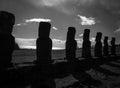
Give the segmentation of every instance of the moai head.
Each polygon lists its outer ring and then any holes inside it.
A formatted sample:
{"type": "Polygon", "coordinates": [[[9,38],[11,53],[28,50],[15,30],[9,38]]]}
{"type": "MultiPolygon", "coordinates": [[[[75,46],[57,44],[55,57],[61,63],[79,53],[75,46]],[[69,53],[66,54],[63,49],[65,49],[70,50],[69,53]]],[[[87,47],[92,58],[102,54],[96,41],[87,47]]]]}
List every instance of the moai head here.
{"type": "Polygon", "coordinates": [[[69,27],[68,29],[67,36],[67,40],[74,40],[76,31],[75,27],[69,27]]]}
{"type": "Polygon", "coordinates": [[[85,29],[84,31],[83,40],[89,40],[90,33],[90,29],[85,29]]]}
{"type": "Polygon", "coordinates": [[[105,36],[104,39],[105,42],[109,41],[108,40],[108,36],[105,36]]]}
{"type": "Polygon", "coordinates": [[[15,18],[14,14],[10,13],[6,11],[0,11],[0,30],[8,33],[12,33],[13,26],[15,23],[15,18]]]}
{"type": "Polygon", "coordinates": [[[41,38],[49,38],[51,26],[52,25],[48,22],[40,22],[39,25],[38,36],[41,38]]]}
{"type": "Polygon", "coordinates": [[[95,41],[101,41],[102,35],[102,33],[101,32],[97,32],[96,39],[95,41]]]}
{"type": "Polygon", "coordinates": [[[115,44],[115,39],[116,41],[115,37],[112,37],[111,44],[111,45],[115,44]]]}
{"type": "Polygon", "coordinates": [[[116,38],[115,40],[115,37],[112,37],[112,41],[115,42],[116,38]]]}

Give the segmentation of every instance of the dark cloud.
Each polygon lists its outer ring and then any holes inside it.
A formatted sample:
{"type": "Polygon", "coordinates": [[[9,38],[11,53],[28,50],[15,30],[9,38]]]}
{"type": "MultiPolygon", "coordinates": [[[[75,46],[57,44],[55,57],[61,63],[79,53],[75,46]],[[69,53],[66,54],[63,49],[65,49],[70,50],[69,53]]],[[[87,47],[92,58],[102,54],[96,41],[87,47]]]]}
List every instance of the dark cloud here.
{"type": "Polygon", "coordinates": [[[118,13],[119,15],[120,9],[120,0],[100,0],[100,4],[106,8],[104,9],[106,9],[112,12],[113,13],[118,13]]]}

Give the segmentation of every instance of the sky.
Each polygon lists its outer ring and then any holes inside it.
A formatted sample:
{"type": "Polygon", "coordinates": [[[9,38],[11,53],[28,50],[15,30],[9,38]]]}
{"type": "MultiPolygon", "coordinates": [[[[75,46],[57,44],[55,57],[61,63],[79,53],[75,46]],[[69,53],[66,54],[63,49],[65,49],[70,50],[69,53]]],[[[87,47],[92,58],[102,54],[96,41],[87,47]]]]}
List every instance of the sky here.
{"type": "Polygon", "coordinates": [[[39,22],[43,21],[48,22],[50,22],[52,25],[50,35],[51,40],[52,38],[53,44],[53,49],[60,49],[65,48],[65,44],[67,31],[69,26],[72,26],[76,28],[76,35],[75,39],[76,39],[78,43],[78,47],[81,47],[82,44],[83,32],[85,28],[89,28],[91,30],[90,35],[90,39],[92,43],[93,46],[95,42],[94,43],[95,37],[97,32],[101,32],[103,33],[103,37],[101,38],[104,38],[104,36],[109,36],[109,40],[111,40],[111,37],[116,37],[116,43],[119,44],[120,42],[120,0],[0,0],[0,10],[3,10],[8,11],[15,14],[16,20],[13,31],[13,35],[15,36],[17,42],[21,48],[35,48],[36,42],[36,40],[38,36],[38,30],[39,22]]]}

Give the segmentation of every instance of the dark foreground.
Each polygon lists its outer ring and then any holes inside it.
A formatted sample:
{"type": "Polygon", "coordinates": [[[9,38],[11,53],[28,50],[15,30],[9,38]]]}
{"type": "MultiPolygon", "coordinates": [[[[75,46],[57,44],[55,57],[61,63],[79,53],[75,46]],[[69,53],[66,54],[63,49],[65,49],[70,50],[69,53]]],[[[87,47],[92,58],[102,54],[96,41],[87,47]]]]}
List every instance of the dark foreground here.
{"type": "MultiPolygon", "coordinates": [[[[120,65],[120,56],[110,56],[112,57],[96,58],[91,58],[74,61],[76,62],[73,64],[72,65],[67,63],[67,61],[64,61],[57,63],[56,64],[54,60],[54,63],[52,65],[52,70],[50,80],[54,79],[54,80],[56,83],[56,88],[81,88],[85,88],[86,85],[88,88],[105,88],[103,87],[99,87],[103,85],[103,83],[108,82],[104,80],[109,80],[110,77],[116,77],[118,78],[120,75],[120,69],[119,71],[120,65]],[[63,87],[60,87],[63,85],[57,82],[63,79],[71,75],[76,79],[76,81],[63,87]],[[109,67],[107,68],[108,65],[112,67],[111,68],[109,67]]],[[[40,77],[38,66],[33,63],[23,63],[24,65],[27,64],[28,66],[19,67],[17,63],[15,66],[16,67],[12,67],[3,71],[1,71],[1,76],[0,74],[1,81],[0,79],[1,84],[2,84],[0,88],[26,88],[27,86],[31,86],[37,79],[38,81],[40,77]]],[[[115,86],[119,86],[118,88],[120,87],[119,83],[117,83],[113,85],[115,86]]],[[[53,84],[50,83],[50,85],[55,85],[54,82],[52,82],[53,84]]],[[[107,87],[110,88],[117,88],[115,87],[107,87]]],[[[69,79],[67,82],[70,81],[69,79]]],[[[39,85],[39,82],[37,81],[38,83],[39,85]]],[[[37,87],[35,88],[40,88],[38,87],[37,87]]],[[[119,79],[115,79],[117,80],[119,79]]],[[[48,72],[49,74],[49,71],[48,72]]]]}

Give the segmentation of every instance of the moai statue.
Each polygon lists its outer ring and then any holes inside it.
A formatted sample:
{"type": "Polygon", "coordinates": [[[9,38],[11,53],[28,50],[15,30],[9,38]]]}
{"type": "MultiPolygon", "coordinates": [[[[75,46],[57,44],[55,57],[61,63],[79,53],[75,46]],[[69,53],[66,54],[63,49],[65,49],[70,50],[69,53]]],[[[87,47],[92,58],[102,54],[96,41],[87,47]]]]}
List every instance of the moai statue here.
{"type": "Polygon", "coordinates": [[[104,39],[103,44],[104,42],[103,50],[103,54],[104,56],[108,56],[109,54],[109,49],[108,40],[108,36],[105,36],[104,39]]]}
{"type": "Polygon", "coordinates": [[[76,29],[73,27],[69,27],[68,29],[66,43],[66,58],[68,62],[69,66],[68,64],[68,70],[71,74],[72,73],[74,72],[76,57],[76,53],[77,43],[75,39],[75,37],[76,29]]]}
{"type": "Polygon", "coordinates": [[[52,41],[49,36],[50,35],[51,25],[49,22],[40,22],[38,32],[38,37],[36,43],[36,53],[37,57],[36,64],[35,68],[36,66],[36,70],[35,74],[37,74],[33,76],[36,76],[33,78],[36,78],[34,82],[32,84],[32,88],[38,88],[45,84],[45,85],[54,86],[54,87],[49,87],[51,88],[55,88],[53,76],[52,73],[53,69],[52,71],[52,53],[51,55],[52,47],[52,41]]]}
{"type": "Polygon", "coordinates": [[[48,22],[40,22],[39,27],[39,32],[38,30],[39,34],[38,32],[38,38],[36,42],[36,47],[37,47],[36,51],[37,57],[37,61],[36,61],[38,64],[51,63],[51,57],[52,45],[52,41],[49,36],[50,34],[51,24],[48,22]]]}
{"type": "Polygon", "coordinates": [[[75,37],[76,29],[73,27],[69,27],[68,30],[67,34],[66,47],[66,58],[68,61],[72,61],[75,60],[76,56],[76,53],[77,43],[75,39],[75,37]]]}
{"type": "Polygon", "coordinates": [[[116,55],[116,48],[115,39],[116,41],[115,37],[112,37],[111,44],[111,55],[116,55]]]}
{"type": "Polygon", "coordinates": [[[85,58],[90,58],[91,56],[91,43],[89,39],[90,33],[90,29],[85,29],[84,31],[83,38],[82,51],[82,57],[85,58]]]}
{"type": "Polygon", "coordinates": [[[13,27],[15,23],[15,18],[14,14],[10,13],[6,11],[0,11],[0,42],[1,40],[0,45],[0,69],[5,69],[9,67],[13,66],[12,61],[11,63],[12,58],[12,54],[14,50],[15,43],[15,39],[13,35],[12,34],[13,27]]]}
{"type": "Polygon", "coordinates": [[[102,41],[101,43],[102,33],[101,32],[97,32],[96,39],[95,40],[96,42],[94,52],[95,57],[102,57],[102,41]]]}

